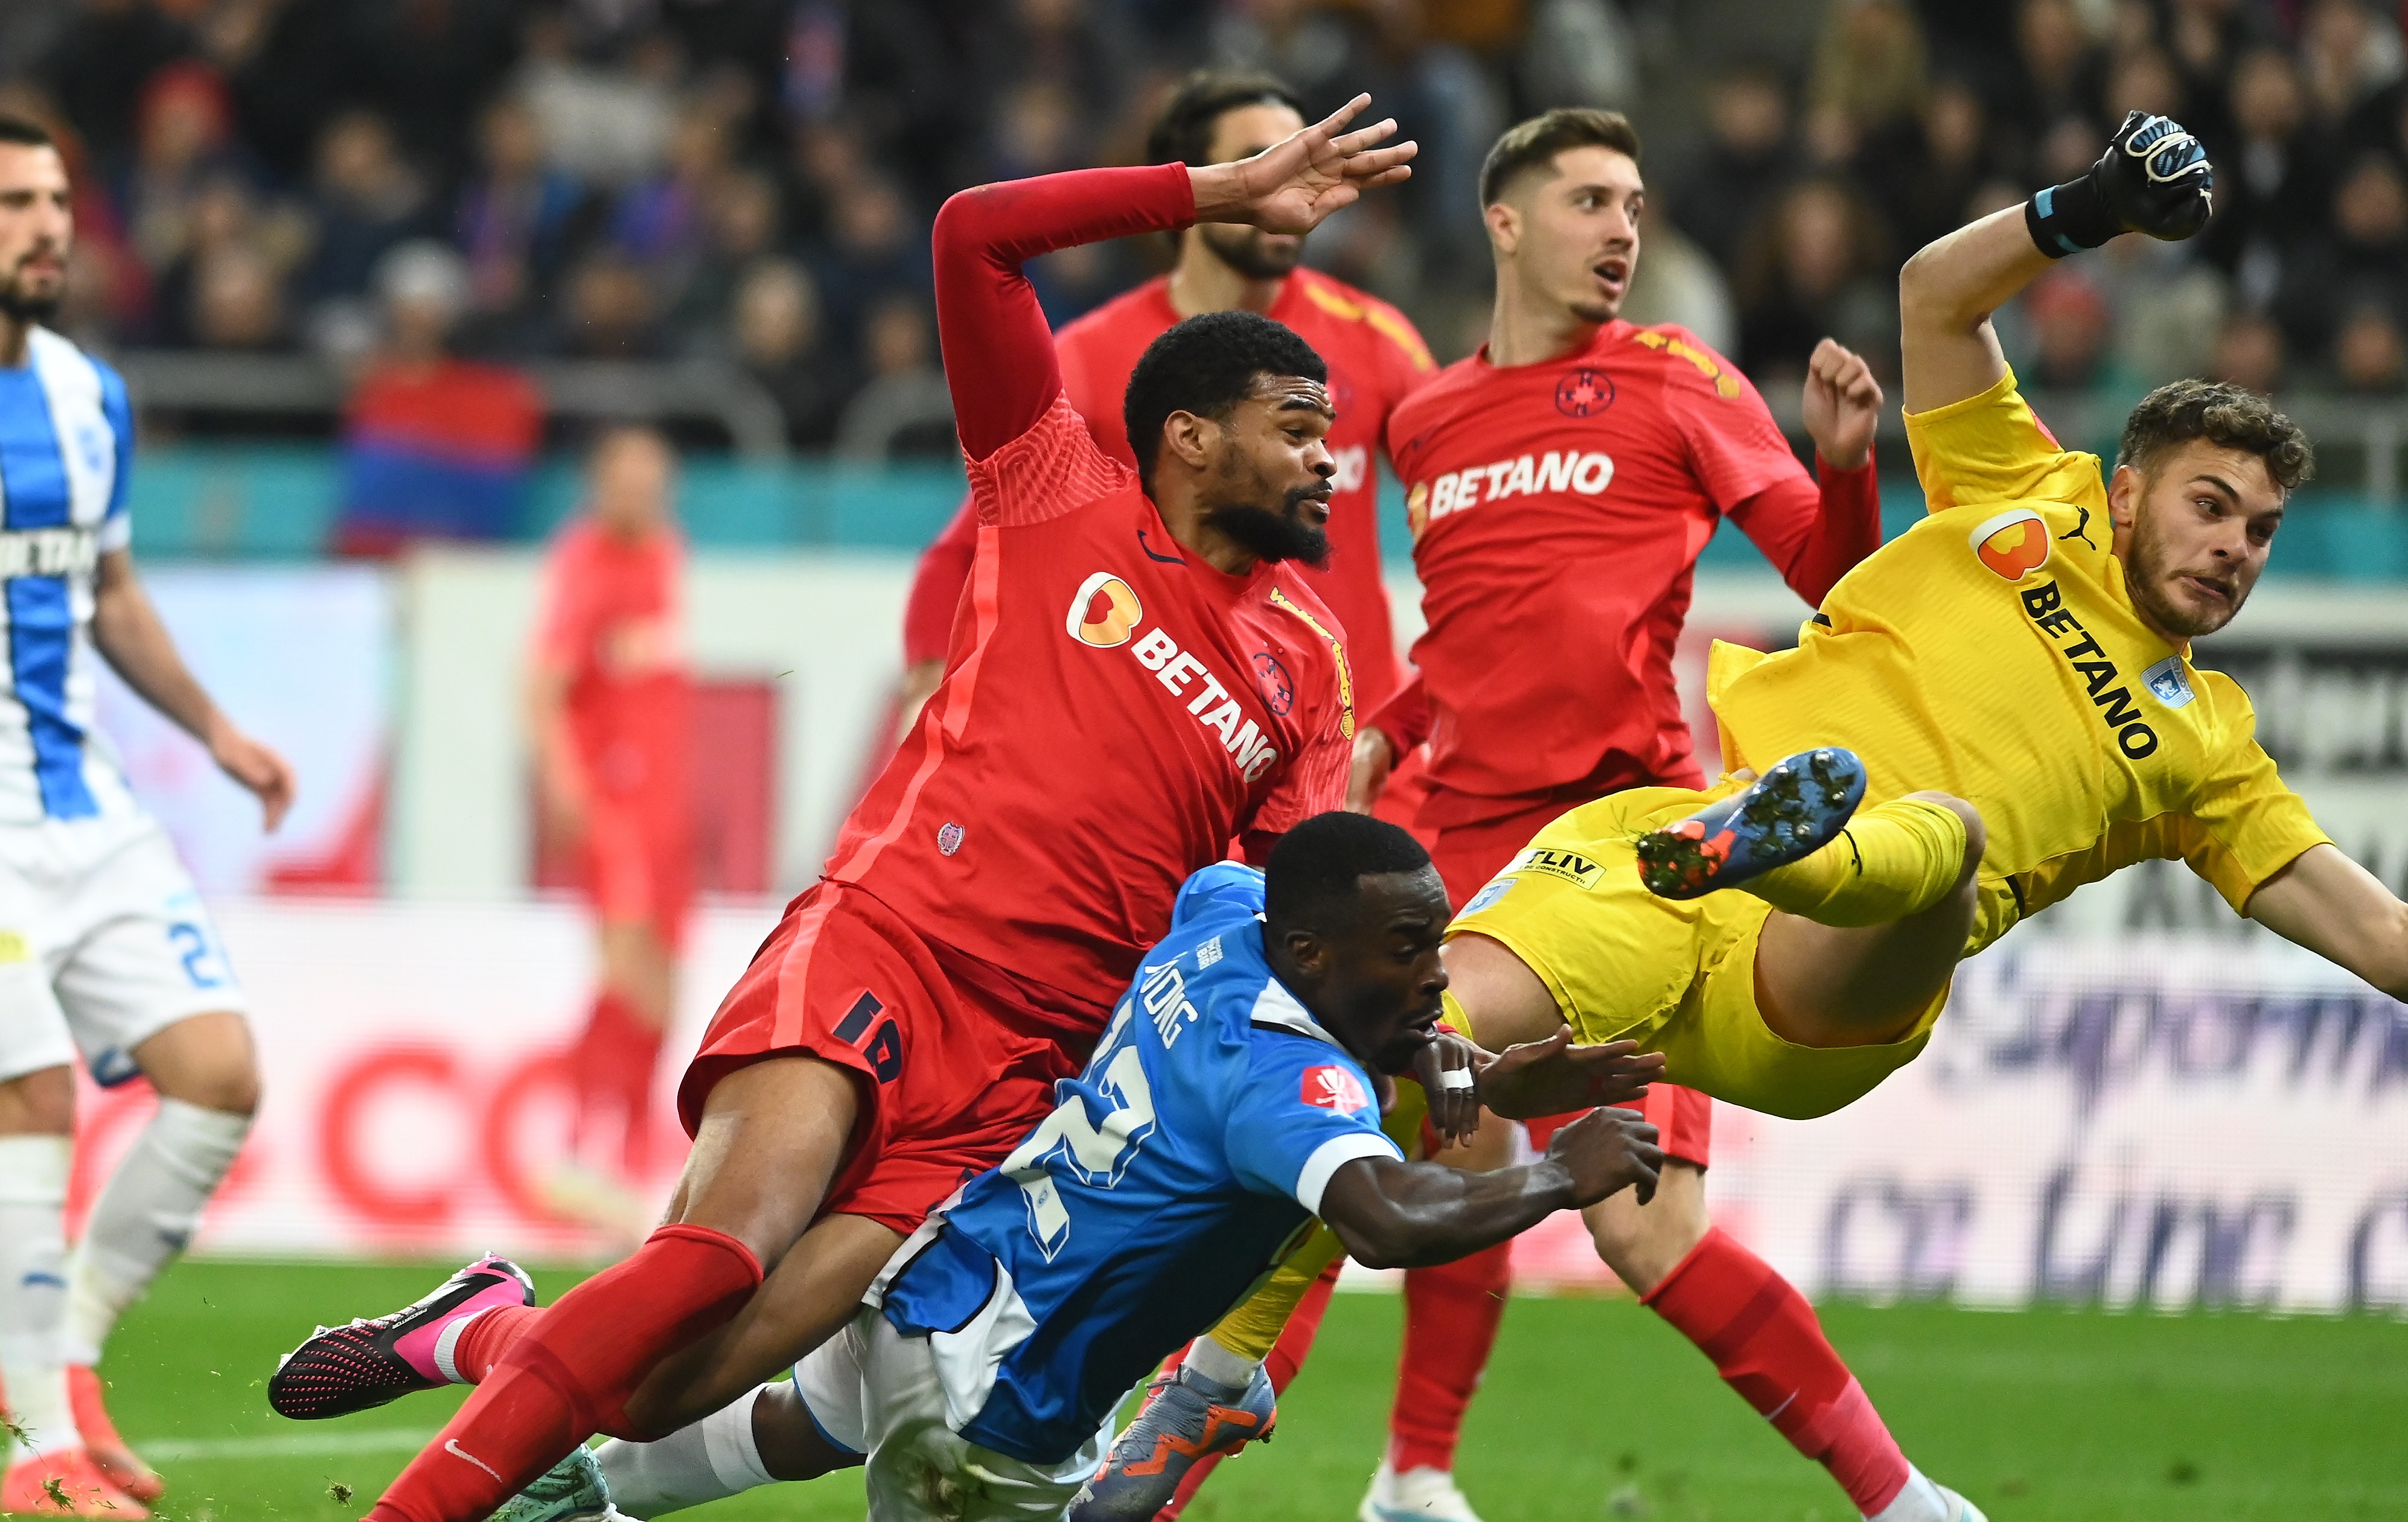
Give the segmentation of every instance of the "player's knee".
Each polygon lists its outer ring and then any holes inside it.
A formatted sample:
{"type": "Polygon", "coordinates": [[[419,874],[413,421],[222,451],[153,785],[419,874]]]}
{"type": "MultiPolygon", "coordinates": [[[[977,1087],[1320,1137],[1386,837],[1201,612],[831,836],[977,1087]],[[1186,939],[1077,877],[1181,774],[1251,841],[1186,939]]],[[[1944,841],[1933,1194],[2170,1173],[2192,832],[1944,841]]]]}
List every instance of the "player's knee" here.
{"type": "Polygon", "coordinates": [[[72,1068],[63,1064],[0,1081],[0,1135],[67,1135],[73,1132],[75,1087],[72,1068]]]}
{"type": "Polygon", "coordinates": [[[1711,1226],[1702,1188],[1703,1170],[1682,1159],[1668,1159],[1661,1172],[1655,1199],[1643,1207],[1630,1190],[1618,1193],[1586,1213],[1593,1242],[1601,1259],[1635,1294],[1650,1294],[1703,1239],[1711,1226]]]}
{"type": "Polygon", "coordinates": [[[160,1094],[197,1107],[229,1114],[248,1116],[256,1113],[261,1098],[261,1081],[248,1023],[231,1012],[215,1012],[183,1019],[135,1049],[135,1060],[160,1094]]]}
{"type": "Polygon", "coordinates": [[[1911,798],[1944,808],[1956,815],[1963,824],[1965,832],[1965,846],[1958,882],[1959,889],[1969,887],[1974,880],[1986,847],[1986,829],[1979,809],[1970,802],[1946,793],[1934,790],[1909,794],[1911,798]]]}

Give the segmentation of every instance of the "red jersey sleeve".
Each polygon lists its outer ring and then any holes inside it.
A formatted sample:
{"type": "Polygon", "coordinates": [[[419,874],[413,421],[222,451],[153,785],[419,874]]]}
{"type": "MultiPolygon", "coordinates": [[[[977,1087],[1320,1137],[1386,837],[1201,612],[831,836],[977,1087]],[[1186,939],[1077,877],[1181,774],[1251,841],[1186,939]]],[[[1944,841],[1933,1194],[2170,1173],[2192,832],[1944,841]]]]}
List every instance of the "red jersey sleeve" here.
{"type": "Polygon", "coordinates": [[[1365,321],[1382,340],[1376,345],[1379,380],[1384,410],[1390,409],[1436,375],[1438,366],[1417,329],[1403,313],[1384,303],[1367,300],[1365,321]]]}
{"type": "Polygon", "coordinates": [[[1046,421],[1063,391],[1052,334],[1022,263],[1047,251],[1144,232],[1182,228],[1194,220],[1193,190],[1185,164],[1085,170],[978,187],[951,196],[938,216],[932,235],[939,338],[964,451],[972,462],[985,462],[1046,421]]]}
{"type": "Polygon", "coordinates": [[[1428,740],[1432,723],[1425,682],[1420,671],[1414,670],[1407,680],[1393,692],[1384,704],[1369,717],[1367,724],[1381,731],[1390,740],[1398,760],[1428,740]]]}
{"type": "Polygon", "coordinates": [[[1730,514],[1742,503],[1784,480],[1805,481],[1806,475],[1755,386],[1729,363],[1684,332],[1666,346],[1672,355],[1688,363],[1671,365],[1667,377],[1664,399],[1666,413],[1680,432],[1694,477],[1718,512],[1730,514]]]}
{"type": "Polygon", "coordinates": [[[545,561],[533,654],[536,662],[574,676],[584,664],[593,651],[602,613],[595,577],[583,573],[588,557],[584,536],[574,525],[553,544],[545,561]]]}
{"type": "Polygon", "coordinates": [[[1245,823],[1240,836],[1249,861],[1259,861],[1257,844],[1272,841],[1307,818],[1344,807],[1352,762],[1351,712],[1342,703],[1332,703],[1310,746],[1284,768],[1278,782],[1245,823]]]}
{"type": "Polygon", "coordinates": [[[974,562],[978,524],[973,500],[967,499],[940,534],[924,548],[918,562],[906,607],[903,636],[905,662],[911,666],[946,658],[953,623],[974,562]]]}
{"type": "Polygon", "coordinates": [[[1817,484],[1799,477],[1784,480],[1740,504],[1728,515],[1772,563],[1801,599],[1817,607],[1842,575],[1880,547],[1882,534],[1877,473],[1871,457],[1857,470],[1839,470],[1816,457],[1817,484]]]}

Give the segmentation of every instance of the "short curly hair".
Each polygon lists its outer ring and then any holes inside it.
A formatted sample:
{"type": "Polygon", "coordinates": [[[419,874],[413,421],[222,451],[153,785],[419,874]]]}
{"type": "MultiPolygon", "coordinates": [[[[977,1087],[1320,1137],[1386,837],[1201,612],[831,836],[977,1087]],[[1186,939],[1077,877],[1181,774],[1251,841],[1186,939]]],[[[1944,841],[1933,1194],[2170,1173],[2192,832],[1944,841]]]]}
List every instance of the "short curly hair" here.
{"type": "Polygon", "coordinates": [[[2229,382],[2186,379],[2162,385],[2147,394],[2129,414],[2120,439],[2116,463],[2148,475],[2175,446],[2203,438],[2217,446],[2258,456],[2270,477],[2286,494],[2314,476],[2314,452],[2305,432],[2259,393],[2229,382]]]}
{"type": "Polygon", "coordinates": [[[1326,363],[1306,341],[1281,322],[1250,311],[1235,309],[1195,316],[1174,325],[1153,341],[1134,367],[1125,391],[1123,425],[1149,493],[1166,420],[1178,411],[1219,420],[1253,394],[1257,376],[1294,376],[1326,384],[1326,363]]]}

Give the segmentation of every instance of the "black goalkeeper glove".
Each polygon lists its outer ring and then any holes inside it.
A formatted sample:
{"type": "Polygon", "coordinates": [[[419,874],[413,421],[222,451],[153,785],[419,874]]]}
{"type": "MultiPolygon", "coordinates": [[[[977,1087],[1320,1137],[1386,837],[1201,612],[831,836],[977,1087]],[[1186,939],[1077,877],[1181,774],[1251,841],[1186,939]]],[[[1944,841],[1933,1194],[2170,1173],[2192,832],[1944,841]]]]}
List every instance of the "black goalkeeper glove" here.
{"type": "Polygon", "coordinates": [[[2096,164],[2080,178],[2037,192],[2026,205],[2026,224],[2035,245],[2051,259],[2100,246],[2122,232],[2141,232],[2165,242],[2188,238],[2203,228],[2213,210],[2214,172],[2202,147],[2193,135],[2170,118],[2130,111],[2096,164]]]}

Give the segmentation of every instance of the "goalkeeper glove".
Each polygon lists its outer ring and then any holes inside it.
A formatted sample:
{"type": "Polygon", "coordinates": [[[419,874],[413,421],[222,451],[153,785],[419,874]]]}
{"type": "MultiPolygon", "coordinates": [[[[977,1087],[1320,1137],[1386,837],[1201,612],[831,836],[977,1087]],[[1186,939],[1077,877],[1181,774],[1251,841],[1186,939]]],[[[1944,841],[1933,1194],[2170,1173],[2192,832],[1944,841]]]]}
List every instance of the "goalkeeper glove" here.
{"type": "Polygon", "coordinates": [[[2173,120],[2135,110],[2129,112],[2098,162],[2080,178],[2039,192],[2025,205],[2027,227],[2036,247],[2052,259],[2101,245],[2121,233],[2133,230],[2168,242],[2190,237],[2204,226],[2213,209],[2214,170],[2198,140],[2173,120]]]}

